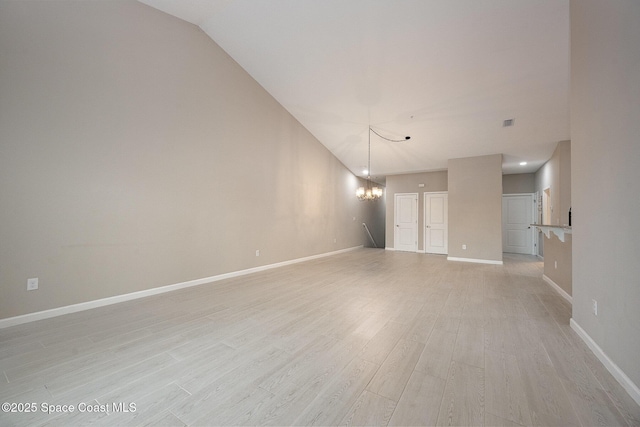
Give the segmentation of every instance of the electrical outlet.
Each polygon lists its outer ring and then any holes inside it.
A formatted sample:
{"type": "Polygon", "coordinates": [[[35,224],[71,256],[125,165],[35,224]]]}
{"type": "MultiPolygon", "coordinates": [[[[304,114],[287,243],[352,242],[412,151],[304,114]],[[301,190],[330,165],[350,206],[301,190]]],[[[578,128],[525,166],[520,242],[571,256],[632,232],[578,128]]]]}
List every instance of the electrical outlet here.
{"type": "Polygon", "coordinates": [[[554,267],[556,270],[558,266],[557,261],[554,261],[554,267]]]}
{"type": "Polygon", "coordinates": [[[256,257],[259,257],[260,255],[260,250],[256,250],[255,253],[256,257]]]}
{"type": "Polygon", "coordinates": [[[27,281],[27,290],[29,291],[33,290],[37,290],[39,286],[38,282],[38,278],[29,278],[27,281]]]}
{"type": "Polygon", "coordinates": [[[465,244],[463,244],[462,247],[463,250],[466,250],[467,249],[467,245],[465,244]]]}
{"type": "Polygon", "coordinates": [[[594,315],[597,316],[598,314],[598,304],[596,300],[594,298],[592,301],[592,310],[594,315]]]}

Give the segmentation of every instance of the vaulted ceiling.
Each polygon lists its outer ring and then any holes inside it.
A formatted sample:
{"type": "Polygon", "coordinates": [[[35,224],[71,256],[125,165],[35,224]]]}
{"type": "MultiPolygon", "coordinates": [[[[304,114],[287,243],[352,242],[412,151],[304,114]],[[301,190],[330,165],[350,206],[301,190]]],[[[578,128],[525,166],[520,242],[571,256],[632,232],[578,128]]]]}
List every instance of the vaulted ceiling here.
{"type": "Polygon", "coordinates": [[[569,140],[569,0],[140,0],[146,4],[199,26],[355,174],[361,176],[367,163],[368,126],[390,139],[404,139],[405,135],[411,135],[410,141],[391,143],[371,133],[371,167],[373,179],[384,180],[385,175],[447,169],[447,159],[503,153],[503,173],[533,172],[549,159],[558,141],[569,140]],[[503,127],[506,119],[514,119],[513,126],[503,127]]]}

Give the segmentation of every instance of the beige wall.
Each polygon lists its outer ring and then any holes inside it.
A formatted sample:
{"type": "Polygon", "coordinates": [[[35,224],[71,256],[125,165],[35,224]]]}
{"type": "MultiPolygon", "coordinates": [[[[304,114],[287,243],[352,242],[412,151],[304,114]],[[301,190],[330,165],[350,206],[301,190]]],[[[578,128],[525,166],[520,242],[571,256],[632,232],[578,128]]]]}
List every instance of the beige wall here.
{"type": "Polygon", "coordinates": [[[535,174],[535,190],[541,193],[546,188],[550,188],[552,211],[551,220],[548,222],[553,225],[568,225],[568,212],[571,205],[571,141],[561,141],[557,145],[552,156],[535,174]]]}
{"type": "Polygon", "coordinates": [[[640,198],[636,195],[640,176],[640,102],[640,48],[640,1],[632,1],[571,0],[571,104],[572,167],[571,172],[573,215],[573,319],[636,386],[640,387],[640,308],[640,264],[637,259],[640,252],[640,198]],[[599,315],[592,314],[591,305],[594,299],[598,301],[599,315]]]}
{"type": "Polygon", "coordinates": [[[447,171],[438,171],[433,172],[393,175],[387,176],[386,183],[386,247],[390,248],[394,248],[394,232],[395,228],[394,221],[394,195],[400,193],[418,193],[418,250],[424,250],[424,192],[436,192],[447,191],[447,171]],[[421,183],[425,186],[420,187],[421,183]]]}
{"type": "Polygon", "coordinates": [[[502,208],[502,154],[456,159],[449,159],[448,164],[449,226],[449,256],[454,257],[489,261],[502,261],[502,228],[501,224],[502,208]],[[466,245],[467,249],[462,249],[462,244],[466,245]]]}
{"type": "Polygon", "coordinates": [[[544,274],[556,284],[570,296],[573,294],[572,285],[572,235],[565,235],[564,242],[560,241],[556,234],[550,233],[550,239],[543,235],[544,243],[544,274]]]}
{"type": "Polygon", "coordinates": [[[527,173],[525,174],[511,174],[502,176],[502,188],[503,194],[535,193],[535,173],[527,173]]]}
{"type": "Polygon", "coordinates": [[[0,2],[0,301],[0,319],[8,317],[128,293],[360,245],[366,239],[361,224],[371,207],[354,198],[357,179],[199,28],[136,2],[4,2],[0,2]],[[25,284],[30,277],[39,277],[40,290],[27,292],[25,284]]]}
{"type": "MultiPolygon", "coordinates": [[[[536,189],[541,195],[545,188],[550,188],[552,211],[550,225],[568,225],[568,212],[571,205],[571,141],[560,141],[557,146],[552,156],[535,174],[536,189]]],[[[565,242],[561,242],[554,234],[549,239],[540,232],[538,234],[540,254],[544,256],[544,274],[571,296],[572,294],[572,235],[565,236],[565,242]]]]}

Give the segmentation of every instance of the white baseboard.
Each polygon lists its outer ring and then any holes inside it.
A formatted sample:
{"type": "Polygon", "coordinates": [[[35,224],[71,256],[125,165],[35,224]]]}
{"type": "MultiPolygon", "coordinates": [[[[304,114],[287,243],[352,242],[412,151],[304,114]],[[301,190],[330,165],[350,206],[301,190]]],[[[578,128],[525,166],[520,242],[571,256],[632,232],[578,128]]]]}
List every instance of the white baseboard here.
{"type": "Polygon", "coordinates": [[[572,296],[570,295],[551,279],[547,276],[543,274],[542,279],[546,282],[556,291],[566,300],[571,304],[572,304],[572,296]]]}
{"type": "Polygon", "coordinates": [[[448,256],[446,260],[451,261],[467,262],[474,263],[491,264],[498,265],[503,265],[503,261],[478,259],[467,258],[451,257],[448,256]]]}
{"type": "Polygon", "coordinates": [[[396,250],[395,248],[391,247],[385,247],[385,250],[390,251],[395,251],[407,253],[415,253],[424,254],[427,253],[423,250],[410,251],[396,250]]]}
{"type": "Polygon", "coordinates": [[[570,320],[570,326],[580,337],[587,345],[598,359],[602,362],[605,367],[627,392],[639,406],[640,404],[640,388],[613,362],[593,339],[576,323],[572,317],[570,320]]]}
{"type": "Polygon", "coordinates": [[[26,323],[50,318],[109,305],[137,299],[181,289],[245,275],[311,260],[347,252],[363,248],[363,245],[330,252],[281,262],[222,274],[160,287],[124,294],[81,303],[56,308],[8,318],[0,319],[0,329],[26,323]]]}

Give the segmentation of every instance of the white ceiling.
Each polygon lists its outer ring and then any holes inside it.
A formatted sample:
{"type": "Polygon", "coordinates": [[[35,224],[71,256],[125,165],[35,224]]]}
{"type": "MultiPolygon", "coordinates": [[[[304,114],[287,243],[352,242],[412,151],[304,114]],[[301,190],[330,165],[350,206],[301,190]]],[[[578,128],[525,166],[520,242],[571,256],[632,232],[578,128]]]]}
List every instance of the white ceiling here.
{"type": "Polygon", "coordinates": [[[550,157],[558,141],[569,139],[569,0],[140,0],[146,4],[198,25],[354,173],[361,176],[367,163],[368,125],[392,140],[412,136],[409,142],[389,143],[372,134],[372,177],[379,180],[390,174],[447,169],[447,159],[503,153],[503,173],[535,172],[550,157]],[[514,118],[514,127],[502,128],[503,120],[514,118]],[[520,161],[528,161],[528,166],[518,166],[520,161]]]}

